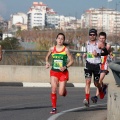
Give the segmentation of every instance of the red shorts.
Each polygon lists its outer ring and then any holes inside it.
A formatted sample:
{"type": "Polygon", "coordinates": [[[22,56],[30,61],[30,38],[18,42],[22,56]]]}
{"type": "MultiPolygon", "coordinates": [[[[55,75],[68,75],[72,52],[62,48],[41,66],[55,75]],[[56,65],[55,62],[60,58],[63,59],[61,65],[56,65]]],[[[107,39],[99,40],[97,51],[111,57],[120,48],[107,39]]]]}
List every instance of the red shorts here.
{"type": "Polygon", "coordinates": [[[50,78],[52,76],[57,77],[59,81],[67,81],[69,78],[69,74],[68,70],[61,72],[50,70],[50,78]]]}

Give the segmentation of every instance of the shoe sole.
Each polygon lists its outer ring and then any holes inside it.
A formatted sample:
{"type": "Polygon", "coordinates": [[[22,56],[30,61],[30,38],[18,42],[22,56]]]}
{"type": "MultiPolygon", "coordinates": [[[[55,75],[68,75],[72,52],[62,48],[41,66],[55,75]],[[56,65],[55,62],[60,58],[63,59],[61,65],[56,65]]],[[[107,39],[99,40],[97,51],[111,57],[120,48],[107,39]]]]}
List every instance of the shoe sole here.
{"type": "Polygon", "coordinates": [[[50,114],[56,114],[58,112],[50,112],[50,114]]]}
{"type": "Polygon", "coordinates": [[[83,104],[87,107],[89,107],[89,104],[83,104]]]}

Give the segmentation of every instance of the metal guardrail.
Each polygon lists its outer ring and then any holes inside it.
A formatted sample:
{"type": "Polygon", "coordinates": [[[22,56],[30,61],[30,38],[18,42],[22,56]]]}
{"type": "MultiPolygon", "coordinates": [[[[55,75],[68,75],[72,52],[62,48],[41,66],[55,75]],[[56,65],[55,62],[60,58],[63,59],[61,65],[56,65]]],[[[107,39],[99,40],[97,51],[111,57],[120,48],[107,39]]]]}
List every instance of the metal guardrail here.
{"type": "MultiPolygon", "coordinates": [[[[46,50],[42,51],[34,50],[3,50],[2,62],[1,60],[0,64],[3,65],[30,65],[37,66],[41,66],[45,65],[45,57],[48,51],[46,50]]],[[[84,66],[84,58],[83,60],[82,56],[84,52],[82,52],[75,50],[70,50],[72,54],[74,59],[74,63],[73,66],[84,66]]],[[[51,63],[51,59],[50,57],[50,61],[51,63]]]]}
{"type": "Polygon", "coordinates": [[[117,85],[120,86],[120,61],[115,61],[117,62],[111,62],[109,65],[109,66],[113,73],[113,75],[115,79],[117,85]]]}
{"type": "MultiPolygon", "coordinates": [[[[2,62],[1,60],[0,63],[2,65],[28,65],[37,66],[41,66],[45,65],[45,57],[48,51],[46,50],[42,51],[44,50],[41,51],[37,50],[3,50],[2,62]]],[[[70,50],[72,54],[74,59],[74,63],[73,66],[84,66],[85,61],[82,56],[84,52],[81,52],[77,50],[70,50]]],[[[113,53],[115,54],[114,61],[119,60],[120,60],[120,52],[115,52],[117,53],[113,53]]],[[[111,62],[110,58],[108,61],[109,62],[111,62]]],[[[51,59],[50,57],[50,61],[51,63],[51,59]]]]}

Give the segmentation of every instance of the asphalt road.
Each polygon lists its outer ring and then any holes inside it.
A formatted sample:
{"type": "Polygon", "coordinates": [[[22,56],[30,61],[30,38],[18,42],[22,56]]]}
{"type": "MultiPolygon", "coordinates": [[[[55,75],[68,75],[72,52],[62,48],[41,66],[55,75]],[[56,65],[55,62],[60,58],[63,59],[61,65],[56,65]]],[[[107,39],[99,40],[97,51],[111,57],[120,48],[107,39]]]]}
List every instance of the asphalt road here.
{"type": "MultiPolygon", "coordinates": [[[[50,91],[51,91],[50,88],[32,88],[14,87],[0,87],[0,120],[51,120],[53,119],[54,120],[54,116],[49,113],[51,110],[50,91]]],[[[68,89],[67,87],[68,93],[69,94],[65,97],[58,96],[57,105],[57,109],[60,114],[56,119],[59,120],[88,120],[90,117],[91,114],[93,118],[90,119],[93,120],[95,114],[99,114],[106,113],[106,105],[102,106],[92,107],[93,106],[94,106],[91,101],[91,106],[90,108],[84,108],[83,101],[85,95],[84,94],[84,90],[83,88],[79,88],[69,87],[68,89]],[[65,111],[64,115],[62,112],[64,112],[65,111]],[[69,111],[68,113],[67,110],[69,111]],[[73,110],[71,111],[68,110],[73,110]]],[[[104,100],[99,100],[97,104],[103,104],[107,102],[107,98],[106,95],[104,100]]],[[[91,90],[91,96],[95,94],[95,90],[93,87],[91,90]]]]}

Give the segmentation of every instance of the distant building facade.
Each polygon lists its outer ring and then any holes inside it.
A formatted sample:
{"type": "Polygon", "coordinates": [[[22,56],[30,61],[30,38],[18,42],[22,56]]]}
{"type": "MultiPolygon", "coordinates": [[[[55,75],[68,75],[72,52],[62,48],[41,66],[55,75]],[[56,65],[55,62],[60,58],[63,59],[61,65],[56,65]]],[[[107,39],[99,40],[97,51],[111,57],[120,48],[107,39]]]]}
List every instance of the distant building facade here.
{"type": "Polygon", "coordinates": [[[118,11],[116,11],[112,9],[101,8],[97,9],[93,8],[88,9],[90,10],[86,10],[86,11],[83,15],[82,13],[81,20],[81,28],[90,28],[95,27],[93,28],[100,29],[102,31],[108,32],[106,33],[109,34],[119,34],[120,28],[120,12],[118,11]]]}
{"type": "Polygon", "coordinates": [[[25,31],[27,29],[27,15],[24,13],[19,13],[18,11],[18,13],[11,15],[10,21],[7,23],[9,23],[8,26],[9,29],[13,27],[11,26],[21,27],[21,31],[22,30],[25,28],[25,31]],[[26,26],[26,27],[22,27],[25,26],[26,26]],[[19,24],[19,25],[18,26],[18,24],[19,24]]]}
{"type": "Polygon", "coordinates": [[[46,5],[41,2],[33,2],[33,4],[31,8],[29,10],[27,14],[28,16],[28,29],[32,29],[34,27],[40,27],[44,28],[45,24],[45,17],[47,5],[46,5]]]}
{"type": "Polygon", "coordinates": [[[51,8],[47,8],[46,11],[46,20],[45,18],[46,27],[50,28],[54,28],[58,29],[59,28],[59,24],[60,18],[58,14],[52,9],[51,8]]]}
{"type": "Polygon", "coordinates": [[[32,29],[34,27],[40,27],[41,29],[46,27],[50,28],[48,27],[53,28],[58,28],[59,22],[59,15],[57,15],[57,13],[52,9],[48,7],[48,6],[41,2],[33,2],[33,4],[31,8],[29,10],[27,14],[28,16],[28,29],[32,29]]]}

